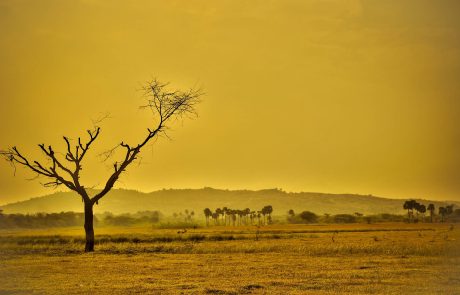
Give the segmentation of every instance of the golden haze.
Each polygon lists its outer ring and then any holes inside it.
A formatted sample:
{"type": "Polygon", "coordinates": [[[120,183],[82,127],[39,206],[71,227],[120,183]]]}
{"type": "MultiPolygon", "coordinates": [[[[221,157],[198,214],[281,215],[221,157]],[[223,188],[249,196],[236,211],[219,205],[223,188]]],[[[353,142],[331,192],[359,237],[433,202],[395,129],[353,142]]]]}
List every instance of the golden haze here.
{"type": "MultiPolygon", "coordinates": [[[[37,143],[45,143],[64,148],[61,136],[84,136],[86,129],[92,126],[91,120],[109,111],[112,117],[103,123],[102,135],[83,171],[86,186],[102,186],[111,168],[109,164],[101,164],[96,154],[114,146],[122,140],[134,142],[143,136],[149,124],[149,114],[137,109],[143,101],[139,89],[143,82],[153,77],[172,82],[175,87],[184,88],[196,85],[205,88],[206,96],[199,108],[199,119],[178,123],[170,134],[174,140],[162,139],[143,153],[142,165],[130,167],[117,186],[148,191],[169,187],[269,188],[281,187],[289,191],[347,192],[409,198],[414,197],[460,200],[460,127],[460,83],[460,1],[292,1],[89,1],[0,1],[0,148],[17,145],[25,154],[38,155],[37,143]]],[[[34,176],[21,168],[15,176],[5,161],[0,166],[0,203],[24,199],[49,192],[34,181],[23,180],[34,176]]]]}

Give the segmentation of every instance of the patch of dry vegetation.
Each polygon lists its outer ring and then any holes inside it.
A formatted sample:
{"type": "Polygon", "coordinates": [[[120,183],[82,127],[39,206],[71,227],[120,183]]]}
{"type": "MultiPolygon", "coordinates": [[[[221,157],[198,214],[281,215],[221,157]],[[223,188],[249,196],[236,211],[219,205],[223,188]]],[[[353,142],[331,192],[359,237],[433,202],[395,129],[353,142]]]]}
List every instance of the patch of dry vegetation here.
{"type": "Polygon", "coordinates": [[[374,224],[370,225],[343,225],[309,226],[301,225],[269,226],[260,228],[256,238],[256,227],[223,228],[219,227],[192,229],[178,235],[177,230],[136,227],[124,228],[98,228],[96,253],[84,254],[81,229],[60,229],[52,236],[46,230],[24,231],[5,231],[0,234],[0,292],[26,294],[33,292],[54,294],[105,293],[119,294],[134,293],[150,293],[173,294],[181,293],[212,294],[337,294],[460,294],[460,249],[459,244],[460,230],[443,224],[374,224]]]}

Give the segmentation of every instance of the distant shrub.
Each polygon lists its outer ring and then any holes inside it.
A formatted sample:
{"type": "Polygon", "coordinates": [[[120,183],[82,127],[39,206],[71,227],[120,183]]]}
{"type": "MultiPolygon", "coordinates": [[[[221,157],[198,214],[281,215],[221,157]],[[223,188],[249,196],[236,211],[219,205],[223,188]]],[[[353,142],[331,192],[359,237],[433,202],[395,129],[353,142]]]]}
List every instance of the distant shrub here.
{"type": "MultiPolygon", "coordinates": [[[[62,212],[60,213],[49,213],[25,214],[0,214],[0,228],[35,228],[58,227],[78,226],[82,226],[84,222],[84,213],[66,212],[62,212]]],[[[97,225],[98,219],[96,217],[94,221],[97,225]]]]}
{"type": "Polygon", "coordinates": [[[151,224],[158,223],[160,219],[161,213],[158,211],[142,211],[132,214],[114,215],[110,213],[105,213],[103,221],[104,225],[115,226],[130,226],[138,224],[151,224]]]}
{"type": "Polygon", "coordinates": [[[135,224],[137,220],[136,219],[126,215],[116,216],[110,216],[110,215],[105,217],[104,221],[103,221],[105,225],[118,226],[130,226],[135,224]]]}
{"type": "Polygon", "coordinates": [[[289,214],[287,217],[287,221],[288,223],[297,224],[314,223],[317,223],[318,221],[318,217],[315,213],[308,211],[304,211],[299,214],[289,214]]]}
{"type": "Polygon", "coordinates": [[[333,219],[335,223],[355,223],[356,221],[356,216],[349,214],[338,214],[333,216],[333,219]]]}
{"type": "Polygon", "coordinates": [[[318,217],[315,213],[308,211],[304,211],[299,214],[299,215],[302,220],[307,223],[316,223],[318,219],[318,217]]]}

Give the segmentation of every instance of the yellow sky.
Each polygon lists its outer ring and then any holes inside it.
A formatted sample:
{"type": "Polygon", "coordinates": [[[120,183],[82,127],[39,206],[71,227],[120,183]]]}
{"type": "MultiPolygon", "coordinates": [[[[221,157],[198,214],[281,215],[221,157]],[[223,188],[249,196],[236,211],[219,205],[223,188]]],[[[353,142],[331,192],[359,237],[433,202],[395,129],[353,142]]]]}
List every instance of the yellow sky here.
{"type": "MultiPolygon", "coordinates": [[[[91,120],[109,111],[112,117],[104,122],[101,136],[91,152],[95,155],[124,140],[132,143],[144,136],[150,116],[136,108],[143,102],[139,88],[145,80],[155,77],[181,88],[197,85],[205,89],[206,94],[197,119],[179,122],[170,134],[173,140],[162,139],[144,151],[141,165],[133,165],[116,186],[147,191],[164,188],[204,187],[257,189],[279,187],[289,191],[311,191],[370,194],[393,197],[416,197],[460,200],[460,1],[363,1],[326,0],[322,1],[264,0],[188,1],[17,1],[1,0],[0,5],[0,148],[16,145],[29,155],[38,155],[36,145],[41,142],[63,148],[62,135],[76,137],[92,126],[91,120]]],[[[0,204],[52,192],[40,186],[38,181],[25,181],[32,175],[21,168],[14,178],[12,169],[4,161],[0,166],[0,204]]],[[[84,168],[86,186],[102,186],[111,168],[93,156],[84,168]]]]}

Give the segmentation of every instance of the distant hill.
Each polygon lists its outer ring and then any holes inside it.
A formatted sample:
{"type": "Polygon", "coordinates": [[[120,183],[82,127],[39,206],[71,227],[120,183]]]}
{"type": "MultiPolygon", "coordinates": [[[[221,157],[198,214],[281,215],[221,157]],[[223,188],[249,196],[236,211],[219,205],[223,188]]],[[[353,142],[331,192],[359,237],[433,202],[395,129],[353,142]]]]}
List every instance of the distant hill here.
{"type": "MultiPolygon", "coordinates": [[[[253,210],[259,210],[266,205],[272,205],[274,209],[274,215],[284,215],[290,208],[297,212],[307,210],[320,214],[327,213],[331,214],[360,212],[364,214],[393,213],[397,214],[404,213],[402,207],[404,200],[378,197],[368,195],[311,193],[307,192],[295,193],[288,193],[278,189],[270,189],[254,191],[248,190],[224,190],[209,188],[202,189],[172,189],[156,191],[149,193],[145,193],[133,190],[114,189],[95,206],[95,213],[101,213],[108,211],[116,214],[127,213],[149,210],[158,210],[167,215],[187,209],[192,210],[201,215],[205,207],[212,209],[226,207],[236,209],[249,208],[253,210]]],[[[42,212],[46,213],[68,211],[83,212],[83,204],[79,196],[72,192],[58,192],[56,193],[19,202],[7,204],[0,207],[6,213],[33,213],[42,212]]],[[[424,200],[416,200],[424,204],[433,203],[437,207],[452,203],[459,207],[460,202],[444,202],[424,200]]],[[[92,193],[97,193],[95,189],[92,193]]]]}

